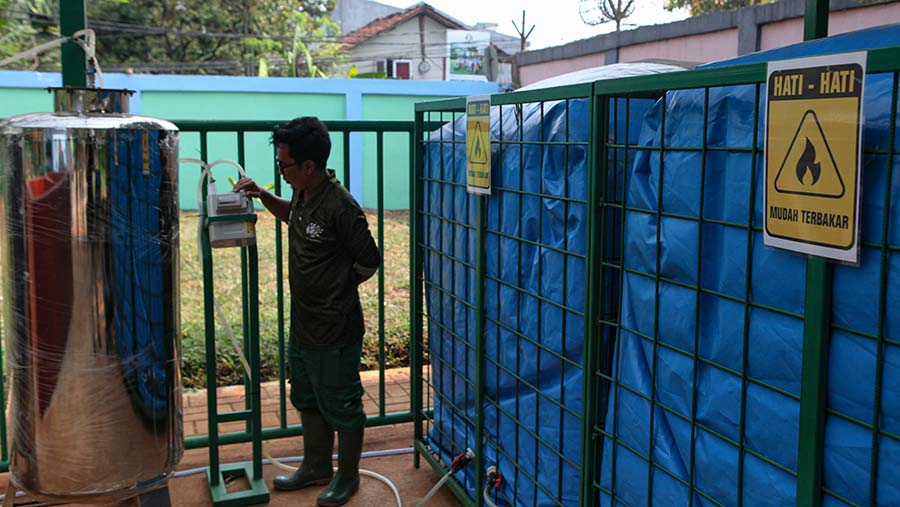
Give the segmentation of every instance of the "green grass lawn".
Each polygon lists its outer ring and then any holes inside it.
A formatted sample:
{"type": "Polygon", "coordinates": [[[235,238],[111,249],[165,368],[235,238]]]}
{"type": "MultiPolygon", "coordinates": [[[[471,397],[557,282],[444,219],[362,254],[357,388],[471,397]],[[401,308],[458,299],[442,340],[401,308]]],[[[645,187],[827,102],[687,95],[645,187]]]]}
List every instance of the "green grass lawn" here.
{"type": "MultiPolygon", "coordinates": [[[[385,316],[384,327],[386,367],[408,366],[409,322],[409,243],[407,211],[386,211],[384,218],[384,296],[385,316]]],[[[186,387],[206,388],[203,284],[197,244],[197,212],[182,212],[180,225],[181,279],[181,309],[183,382],[186,387]]],[[[279,370],[277,276],[275,237],[275,219],[267,212],[260,212],[256,228],[257,232],[261,369],[263,380],[277,379],[279,370]]],[[[214,249],[214,291],[236,336],[241,338],[241,258],[239,248],[214,249]]],[[[363,350],[363,369],[377,369],[379,344],[378,307],[378,274],[360,287],[361,299],[367,327],[363,350]]],[[[218,385],[240,384],[243,374],[238,357],[233,352],[227,335],[216,322],[218,385]]],[[[289,291],[287,277],[287,231],[282,226],[284,307],[284,337],[288,341],[289,307],[289,291]]],[[[376,212],[366,211],[374,238],[378,239],[376,212]]]]}

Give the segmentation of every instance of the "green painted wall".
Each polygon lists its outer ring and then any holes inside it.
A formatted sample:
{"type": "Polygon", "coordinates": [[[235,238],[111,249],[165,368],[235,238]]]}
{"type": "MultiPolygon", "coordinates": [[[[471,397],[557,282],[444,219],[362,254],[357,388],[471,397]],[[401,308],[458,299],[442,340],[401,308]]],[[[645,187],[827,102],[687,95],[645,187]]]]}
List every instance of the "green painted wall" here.
{"type": "MultiPolygon", "coordinates": [[[[346,116],[346,101],[343,94],[314,94],[288,93],[143,91],[141,95],[141,114],[174,121],[181,119],[264,120],[284,120],[299,116],[314,115],[326,120],[343,120],[346,116]]],[[[409,140],[407,134],[385,134],[384,139],[385,209],[407,209],[409,196],[409,140]]],[[[440,96],[408,96],[364,94],[362,98],[362,120],[395,120],[412,121],[414,117],[414,103],[444,98],[440,96]]],[[[277,176],[274,170],[274,152],[267,133],[248,133],[245,138],[245,168],[249,175],[263,184],[273,182],[277,176]]],[[[52,97],[45,89],[0,88],[0,118],[31,112],[52,111],[52,97]]],[[[360,134],[362,142],[363,207],[377,209],[377,188],[376,135],[360,134]]],[[[200,172],[199,165],[182,164],[179,169],[180,206],[184,209],[197,209],[197,182],[200,172]]],[[[237,160],[237,136],[232,133],[210,133],[208,139],[208,162],[225,158],[237,160]]],[[[180,143],[180,158],[200,158],[199,134],[182,132],[180,143]]],[[[334,133],[332,153],[329,163],[341,180],[345,163],[342,133],[334,133]]],[[[214,171],[220,190],[227,188],[227,176],[236,177],[236,170],[224,166],[214,171]]]]}
{"type": "Polygon", "coordinates": [[[0,118],[5,118],[11,116],[28,113],[41,112],[51,112],[53,109],[53,104],[52,95],[47,91],[43,89],[5,88],[0,88],[0,118]]]}
{"type": "MultiPolygon", "coordinates": [[[[384,168],[385,174],[384,185],[385,209],[407,209],[409,205],[409,136],[405,134],[384,134],[384,168]]],[[[410,121],[414,120],[414,105],[418,102],[441,99],[447,97],[418,97],[383,95],[363,95],[363,120],[395,120],[410,121]]],[[[363,139],[363,187],[364,207],[376,209],[378,204],[377,199],[377,140],[375,134],[364,134],[363,139]]]]}
{"type": "MultiPolygon", "coordinates": [[[[313,115],[325,119],[343,119],[345,112],[345,100],[343,95],[332,95],[214,92],[143,92],[142,97],[142,114],[175,121],[183,119],[254,120],[285,120],[304,115],[313,115]]],[[[273,182],[277,176],[274,170],[274,152],[268,133],[247,133],[245,137],[245,169],[248,175],[262,184],[273,182]]],[[[183,209],[197,209],[197,184],[201,168],[195,164],[182,164],[179,169],[180,204],[183,209]]],[[[210,133],[208,139],[208,153],[207,162],[223,159],[238,160],[237,135],[233,133],[210,133]]],[[[180,158],[200,158],[200,136],[195,133],[182,133],[180,141],[180,158]]],[[[223,165],[212,170],[219,190],[231,189],[226,177],[231,175],[236,181],[238,172],[232,167],[223,165]]],[[[330,165],[336,168],[343,167],[343,151],[341,135],[333,136],[333,150],[330,165]]],[[[289,189],[283,188],[283,195],[289,195],[289,189]]]]}

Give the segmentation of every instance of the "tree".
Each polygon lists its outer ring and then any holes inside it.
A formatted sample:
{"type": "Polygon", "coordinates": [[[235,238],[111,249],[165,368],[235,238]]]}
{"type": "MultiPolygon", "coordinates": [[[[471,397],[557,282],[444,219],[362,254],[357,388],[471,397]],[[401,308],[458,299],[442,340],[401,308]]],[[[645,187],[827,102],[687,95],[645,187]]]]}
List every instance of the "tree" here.
{"type": "Polygon", "coordinates": [[[298,39],[306,44],[314,62],[322,52],[327,60],[319,65],[320,71],[327,71],[334,59],[331,53],[336,45],[337,28],[326,16],[335,7],[333,0],[100,0],[90,2],[89,23],[106,32],[124,27],[126,32],[102,38],[98,52],[100,57],[117,65],[113,70],[122,70],[129,67],[149,71],[258,75],[258,63],[265,58],[269,75],[281,76],[296,75],[295,45],[298,39]]]}
{"type": "Polygon", "coordinates": [[[611,21],[616,23],[616,31],[620,31],[622,21],[631,15],[634,12],[636,0],[579,0],[579,14],[583,22],[592,26],[599,25],[611,21]]]}
{"type": "Polygon", "coordinates": [[[664,7],[670,11],[679,8],[689,8],[692,16],[714,12],[734,9],[767,3],[772,3],[778,0],[666,0],[664,7]]]}
{"type": "Polygon", "coordinates": [[[292,44],[287,54],[291,67],[290,76],[321,77],[327,77],[326,70],[332,69],[341,59],[340,45],[333,43],[324,44],[308,43],[309,40],[322,40],[329,34],[336,34],[340,32],[339,26],[326,17],[317,19],[305,12],[301,12],[296,15],[296,23],[292,44]]]}
{"type": "MultiPolygon", "coordinates": [[[[336,37],[340,29],[326,17],[334,7],[336,0],[92,0],[87,3],[88,26],[97,32],[97,57],[103,68],[108,71],[121,71],[181,73],[258,75],[260,62],[266,59],[268,75],[279,76],[298,75],[297,67],[309,68],[308,61],[324,76],[339,59],[336,37]],[[305,51],[298,50],[298,41],[304,45],[305,51]]],[[[39,23],[50,24],[56,31],[58,0],[0,0],[0,6],[4,3],[50,3],[50,10],[44,18],[37,21],[30,6],[17,11],[32,11],[26,24],[32,31],[39,23]]],[[[47,70],[44,55],[41,68],[47,70]]],[[[34,46],[27,42],[19,46],[34,46]]]]}
{"type": "MultiPolygon", "coordinates": [[[[36,46],[50,41],[59,37],[59,28],[57,24],[48,21],[52,18],[54,0],[0,0],[0,59],[16,55],[36,46]]],[[[60,58],[60,52],[51,50],[39,58],[21,60],[10,65],[4,69],[58,70],[60,58]]]]}

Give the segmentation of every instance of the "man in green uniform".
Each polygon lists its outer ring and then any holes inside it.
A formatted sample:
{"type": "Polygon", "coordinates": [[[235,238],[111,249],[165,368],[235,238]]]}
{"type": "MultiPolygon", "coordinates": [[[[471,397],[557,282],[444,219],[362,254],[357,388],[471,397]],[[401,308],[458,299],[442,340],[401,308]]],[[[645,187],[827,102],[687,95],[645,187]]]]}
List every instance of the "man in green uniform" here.
{"type": "Polygon", "coordinates": [[[338,506],[348,502],[359,487],[359,465],[366,417],[362,403],[363,392],[359,372],[364,324],[357,286],[372,276],[381,264],[381,255],[371,235],[365,215],[350,193],[335,179],[333,171],[325,169],[332,145],[327,128],[316,117],[303,117],[275,127],[272,138],[281,174],[293,189],[292,200],[282,199],[260,188],[251,178],[241,178],[233,189],[259,198],[270,212],[289,226],[289,277],[291,294],[290,361],[291,403],[301,413],[305,456],[301,467],[292,475],[275,477],[274,488],[282,490],[293,490],[312,485],[329,484],[318,497],[319,506],[338,506]],[[336,429],[339,437],[339,471],[334,475],[331,463],[336,429]]]}

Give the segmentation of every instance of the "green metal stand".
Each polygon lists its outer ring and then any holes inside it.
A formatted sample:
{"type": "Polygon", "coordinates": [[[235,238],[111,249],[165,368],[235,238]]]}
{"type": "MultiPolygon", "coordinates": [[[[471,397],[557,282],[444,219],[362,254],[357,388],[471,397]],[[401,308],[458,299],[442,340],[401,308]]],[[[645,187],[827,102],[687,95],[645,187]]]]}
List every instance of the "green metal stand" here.
{"type": "Polygon", "coordinates": [[[258,264],[257,249],[255,245],[241,247],[243,328],[243,350],[251,370],[244,378],[246,406],[245,410],[221,413],[217,409],[216,391],[217,381],[213,278],[213,262],[208,230],[211,220],[205,218],[205,191],[202,204],[204,208],[204,220],[200,240],[203,273],[205,318],[209,460],[207,474],[213,505],[217,507],[237,507],[267,503],[270,497],[262,472],[262,441],[258,304],[258,264]],[[219,464],[219,423],[245,421],[252,445],[252,461],[225,465],[219,464]],[[228,492],[225,484],[235,478],[246,478],[250,489],[228,492]]]}

